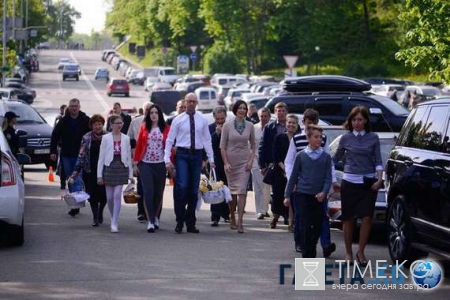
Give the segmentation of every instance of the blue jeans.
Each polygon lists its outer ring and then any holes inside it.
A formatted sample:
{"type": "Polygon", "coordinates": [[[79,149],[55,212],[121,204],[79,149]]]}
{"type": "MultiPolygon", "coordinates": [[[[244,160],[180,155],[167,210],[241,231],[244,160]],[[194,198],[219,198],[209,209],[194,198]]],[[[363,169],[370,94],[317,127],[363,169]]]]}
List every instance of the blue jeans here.
{"type": "MultiPolygon", "coordinates": [[[[61,160],[66,177],[67,178],[72,174],[75,168],[77,160],[77,157],[67,156],[61,156],[61,160]]],[[[74,178],[74,182],[73,184],[68,186],[69,190],[69,192],[73,192],[82,191],[83,189],[82,176],[81,172],[80,172],[77,177],[74,178]]]]}
{"type": "Polygon", "coordinates": [[[183,149],[178,149],[176,154],[175,163],[176,173],[174,199],[174,207],[177,223],[181,224],[185,223],[188,228],[194,227],[196,222],[195,211],[198,199],[198,193],[203,155],[202,150],[197,150],[193,152],[190,152],[183,149]]]}

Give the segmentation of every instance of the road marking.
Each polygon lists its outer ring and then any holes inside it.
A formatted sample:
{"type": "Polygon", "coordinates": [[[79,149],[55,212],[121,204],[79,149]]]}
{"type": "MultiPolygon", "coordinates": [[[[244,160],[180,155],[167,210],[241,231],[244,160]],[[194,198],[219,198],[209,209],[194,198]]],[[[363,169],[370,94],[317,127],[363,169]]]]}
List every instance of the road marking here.
{"type": "MultiPolygon", "coordinates": [[[[84,80],[89,87],[90,89],[93,93],[95,97],[101,103],[105,110],[104,109],[104,114],[108,114],[110,110],[110,107],[102,96],[97,90],[87,77],[82,68],[81,73],[82,79],[84,80]]],[[[72,58],[75,62],[79,64],[72,51],[71,50],[70,54],[72,58]]]]}

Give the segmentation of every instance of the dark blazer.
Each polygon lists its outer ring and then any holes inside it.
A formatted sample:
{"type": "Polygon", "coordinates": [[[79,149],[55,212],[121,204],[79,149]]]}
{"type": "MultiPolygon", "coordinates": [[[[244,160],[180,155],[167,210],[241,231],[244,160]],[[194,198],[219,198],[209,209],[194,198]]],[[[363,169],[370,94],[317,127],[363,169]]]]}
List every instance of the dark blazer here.
{"type": "Polygon", "coordinates": [[[80,111],[77,119],[71,120],[70,114],[66,114],[56,125],[53,130],[51,140],[51,154],[57,154],[57,146],[60,140],[61,142],[61,155],[65,156],[69,156],[78,157],[79,152],[82,138],[87,132],[91,131],[89,124],[90,119],[85,113],[80,111]],[[74,128],[71,128],[72,124],[72,120],[73,122],[74,128]]]}
{"type": "Polygon", "coordinates": [[[220,143],[221,135],[218,135],[216,131],[216,125],[217,124],[213,123],[209,125],[209,131],[211,135],[212,147],[214,155],[214,159],[216,168],[215,170],[216,172],[217,180],[222,180],[225,184],[227,183],[226,176],[224,169],[224,164],[220,149],[220,143]]]}
{"type": "Polygon", "coordinates": [[[277,121],[273,121],[265,126],[260,142],[258,150],[258,161],[260,168],[266,168],[269,164],[274,162],[273,150],[273,146],[275,138],[277,134],[277,121]]]}

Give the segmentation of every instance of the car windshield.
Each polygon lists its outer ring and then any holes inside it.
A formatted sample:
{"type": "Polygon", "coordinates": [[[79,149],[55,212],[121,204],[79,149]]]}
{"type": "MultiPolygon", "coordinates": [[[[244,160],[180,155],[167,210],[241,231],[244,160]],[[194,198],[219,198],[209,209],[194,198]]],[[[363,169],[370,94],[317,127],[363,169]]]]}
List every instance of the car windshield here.
{"type": "Polygon", "coordinates": [[[67,63],[71,61],[67,58],[61,58],[60,61],[60,63],[67,63]]]}
{"type": "Polygon", "coordinates": [[[388,98],[380,96],[375,95],[371,95],[370,97],[377,100],[378,102],[387,108],[395,115],[408,115],[409,113],[407,109],[406,109],[398,103],[388,98]]]}
{"type": "Polygon", "coordinates": [[[164,70],[165,75],[176,75],[175,70],[171,69],[168,69],[164,70]]]}
{"type": "Polygon", "coordinates": [[[20,105],[14,105],[8,104],[7,106],[8,110],[12,111],[17,115],[20,117],[16,121],[20,124],[34,123],[37,124],[44,124],[45,122],[43,118],[39,115],[39,113],[30,106],[26,104],[20,105]]]}
{"type": "Polygon", "coordinates": [[[78,70],[78,66],[76,65],[66,65],[65,68],[65,70],[70,71],[76,71],[78,70]]]}

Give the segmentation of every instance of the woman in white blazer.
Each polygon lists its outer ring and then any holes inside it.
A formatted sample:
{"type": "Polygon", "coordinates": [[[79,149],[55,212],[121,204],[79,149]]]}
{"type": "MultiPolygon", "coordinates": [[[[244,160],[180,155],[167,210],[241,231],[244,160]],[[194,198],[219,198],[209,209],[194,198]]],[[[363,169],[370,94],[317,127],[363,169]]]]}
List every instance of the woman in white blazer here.
{"type": "Polygon", "coordinates": [[[103,136],[101,144],[98,164],[97,175],[98,184],[104,184],[106,189],[107,202],[111,217],[111,232],[115,233],[119,232],[118,225],[118,218],[121,207],[122,191],[123,185],[128,183],[129,180],[134,183],[132,165],[130,140],[128,136],[121,133],[123,122],[122,118],[118,115],[112,115],[110,118],[110,124],[112,132],[103,136]]]}

